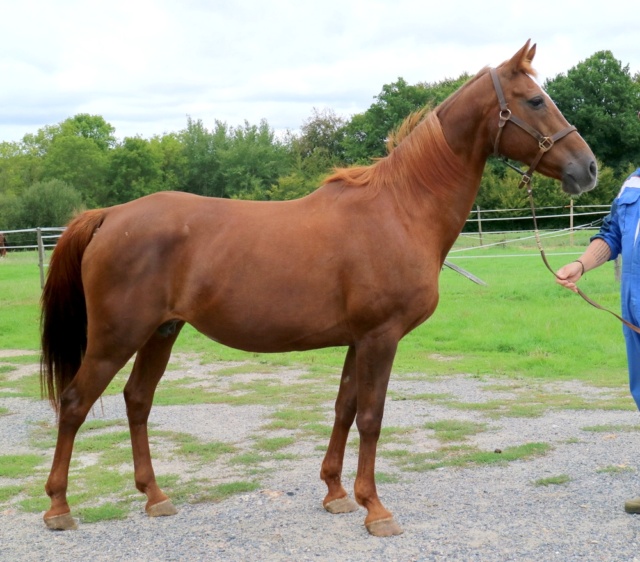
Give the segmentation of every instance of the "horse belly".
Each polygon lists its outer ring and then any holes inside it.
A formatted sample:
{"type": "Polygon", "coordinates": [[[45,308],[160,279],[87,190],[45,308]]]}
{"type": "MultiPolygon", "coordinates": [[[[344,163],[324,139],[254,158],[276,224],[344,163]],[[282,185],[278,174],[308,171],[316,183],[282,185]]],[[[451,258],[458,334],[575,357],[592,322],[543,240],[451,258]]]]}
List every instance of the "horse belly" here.
{"type": "Polygon", "coordinates": [[[237,286],[220,289],[211,288],[208,298],[201,298],[191,306],[191,314],[185,315],[188,322],[201,332],[219,343],[242,350],[258,352],[277,352],[309,349],[346,344],[350,343],[343,310],[336,296],[302,281],[296,284],[268,283],[263,278],[262,283],[256,283],[249,286],[237,286]]]}

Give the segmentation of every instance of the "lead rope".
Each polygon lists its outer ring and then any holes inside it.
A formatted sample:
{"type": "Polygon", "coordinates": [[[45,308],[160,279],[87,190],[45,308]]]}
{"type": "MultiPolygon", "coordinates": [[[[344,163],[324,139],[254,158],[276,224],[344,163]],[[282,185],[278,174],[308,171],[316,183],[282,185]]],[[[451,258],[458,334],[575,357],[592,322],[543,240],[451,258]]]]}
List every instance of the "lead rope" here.
{"type": "MultiPolygon", "coordinates": [[[[557,278],[559,277],[551,267],[548,261],[541,243],[535,210],[535,208],[532,191],[529,183],[527,183],[527,191],[533,218],[535,238],[537,246],[543,261],[548,270],[557,278]]],[[[576,286],[577,293],[587,302],[594,307],[598,309],[606,312],[612,315],[629,328],[635,332],[640,334],[640,328],[623,318],[611,310],[601,305],[586,295],[580,288],[576,286]]]]}

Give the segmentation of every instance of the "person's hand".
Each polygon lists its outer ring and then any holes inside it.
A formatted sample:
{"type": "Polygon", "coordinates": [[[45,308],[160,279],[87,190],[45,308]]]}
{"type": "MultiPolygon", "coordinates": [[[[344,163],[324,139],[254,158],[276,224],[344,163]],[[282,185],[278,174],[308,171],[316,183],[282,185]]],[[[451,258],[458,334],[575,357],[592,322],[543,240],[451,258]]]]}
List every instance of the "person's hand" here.
{"type": "Polygon", "coordinates": [[[556,272],[556,282],[561,285],[575,292],[579,292],[576,284],[582,275],[584,270],[583,265],[579,261],[574,261],[564,266],[556,272]]]}

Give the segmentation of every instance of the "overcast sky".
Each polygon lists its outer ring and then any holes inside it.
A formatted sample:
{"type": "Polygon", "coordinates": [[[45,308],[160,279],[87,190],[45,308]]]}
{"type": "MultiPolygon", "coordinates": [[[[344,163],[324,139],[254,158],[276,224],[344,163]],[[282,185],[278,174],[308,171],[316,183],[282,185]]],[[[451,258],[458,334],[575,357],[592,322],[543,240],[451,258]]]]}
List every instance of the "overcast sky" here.
{"type": "Polygon", "coordinates": [[[628,1],[540,0],[533,2],[430,0],[169,0],[0,0],[0,141],[19,141],[23,136],[82,112],[100,115],[115,127],[117,138],[139,135],[145,138],[186,128],[187,115],[211,128],[217,119],[233,126],[266,120],[274,130],[296,130],[316,109],[330,108],[346,118],[367,109],[383,86],[402,77],[409,82],[436,82],[468,72],[473,74],[486,65],[497,65],[514,54],[530,38],[539,45],[535,62],[541,80],[563,73],[600,50],[609,50],[634,74],[640,70],[637,10],[628,1]]]}

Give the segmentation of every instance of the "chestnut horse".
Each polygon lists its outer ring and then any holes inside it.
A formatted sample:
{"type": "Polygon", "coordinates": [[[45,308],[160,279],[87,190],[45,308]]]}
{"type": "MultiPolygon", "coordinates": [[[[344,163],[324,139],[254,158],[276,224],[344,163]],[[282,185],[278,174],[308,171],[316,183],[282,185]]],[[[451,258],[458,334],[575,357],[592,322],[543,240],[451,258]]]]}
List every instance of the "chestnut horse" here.
{"type": "Polygon", "coordinates": [[[52,500],[44,522],[52,529],[76,528],[66,496],[69,466],[76,434],[90,409],[119,370],[137,353],[124,393],[131,437],[136,488],[147,496],[146,511],[151,516],[175,514],[175,508],[156,482],[149,448],[147,424],[155,390],[165,370],[174,343],[185,322],[221,344],[252,352],[279,352],[337,346],[347,347],[335,408],[335,422],[320,473],[328,489],[322,505],[331,513],[353,511],[358,504],[368,511],[364,522],[369,533],[379,536],[397,535],[403,531],[376,494],[375,461],[389,376],[399,340],[433,314],[438,301],[438,278],[446,256],[464,225],[478,191],[485,162],[494,151],[527,164],[535,163],[542,174],[561,180],[564,192],[577,194],[595,187],[597,167],[593,153],[531,76],[535,47],[528,42],[509,60],[492,70],[485,68],[434,110],[410,117],[390,141],[390,154],[370,165],[336,170],[319,189],[302,199],[282,202],[261,202],[206,198],[184,193],[162,192],[110,208],[86,211],[73,220],[60,239],[53,254],[42,298],[42,384],[59,416],[58,438],[46,491],[52,500]],[[348,432],[355,419],[360,441],[353,502],[343,486],[341,474],[348,432]]]}

